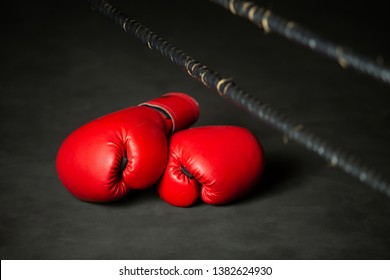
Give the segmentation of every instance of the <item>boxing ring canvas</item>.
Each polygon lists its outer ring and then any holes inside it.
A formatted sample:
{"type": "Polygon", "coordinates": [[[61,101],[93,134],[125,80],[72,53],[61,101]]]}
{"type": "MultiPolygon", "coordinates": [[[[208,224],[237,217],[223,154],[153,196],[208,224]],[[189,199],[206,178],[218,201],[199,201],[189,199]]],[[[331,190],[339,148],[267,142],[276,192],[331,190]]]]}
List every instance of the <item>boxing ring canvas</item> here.
{"type": "MultiPolygon", "coordinates": [[[[0,47],[1,51],[0,102],[1,127],[0,170],[1,227],[0,256],[4,259],[390,259],[390,198],[352,177],[263,122],[259,121],[188,75],[185,71],[131,37],[85,2],[59,3],[44,0],[40,4],[27,2],[20,5],[9,3],[1,20],[4,27],[0,47]],[[261,142],[265,152],[266,166],[261,184],[247,196],[232,204],[217,207],[199,203],[189,208],[176,208],[162,201],[153,187],[145,191],[134,191],[124,199],[111,204],[96,204],[81,202],[70,195],[59,181],[55,166],[55,158],[60,144],[68,134],[81,125],[102,115],[143,102],[170,91],[181,91],[193,96],[199,103],[201,115],[195,126],[210,125],[238,125],[250,129],[261,142]]],[[[252,95],[284,113],[331,143],[357,156],[389,179],[390,155],[390,86],[311,51],[272,33],[268,33],[211,1],[148,1],[110,1],[113,5],[225,77],[231,78],[252,95]]],[[[293,20],[326,37],[386,65],[390,54],[390,44],[385,32],[390,22],[380,1],[352,6],[334,1],[253,1],[273,12],[293,20]]]]}

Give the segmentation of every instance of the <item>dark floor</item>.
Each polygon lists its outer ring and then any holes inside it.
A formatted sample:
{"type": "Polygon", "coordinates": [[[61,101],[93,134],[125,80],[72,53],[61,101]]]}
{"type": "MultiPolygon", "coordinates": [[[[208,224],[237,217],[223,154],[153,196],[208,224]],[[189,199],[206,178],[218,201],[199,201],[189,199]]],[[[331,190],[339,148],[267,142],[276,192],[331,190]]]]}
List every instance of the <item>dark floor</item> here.
{"type": "MultiPolygon", "coordinates": [[[[0,255],[1,259],[390,259],[390,198],[374,191],[338,170],[330,167],[315,155],[295,143],[283,144],[281,134],[249,116],[191,78],[168,60],[151,51],[114,24],[89,8],[83,1],[16,1],[4,7],[0,18],[2,27],[0,42],[0,116],[1,120],[0,135],[0,255]],[[200,204],[187,209],[175,208],[160,200],[154,188],[143,192],[135,192],[122,201],[106,205],[84,203],[72,197],[61,184],[55,171],[55,157],[60,144],[69,133],[81,125],[101,115],[148,100],[170,91],[186,92],[198,100],[201,108],[201,117],[196,126],[222,124],[239,125],[249,128],[260,139],[266,152],[267,166],[262,184],[248,197],[229,206],[217,207],[200,204]]],[[[273,34],[266,35],[250,23],[207,1],[146,1],[112,1],[115,5],[200,61],[226,76],[233,77],[240,86],[337,145],[360,157],[383,173],[388,173],[390,164],[390,87],[351,70],[343,70],[338,64],[273,34]]],[[[390,45],[386,37],[390,21],[383,6],[376,0],[350,7],[337,1],[281,1],[257,1],[276,13],[300,23],[314,31],[370,57],[390,59],[390,45]]]]}

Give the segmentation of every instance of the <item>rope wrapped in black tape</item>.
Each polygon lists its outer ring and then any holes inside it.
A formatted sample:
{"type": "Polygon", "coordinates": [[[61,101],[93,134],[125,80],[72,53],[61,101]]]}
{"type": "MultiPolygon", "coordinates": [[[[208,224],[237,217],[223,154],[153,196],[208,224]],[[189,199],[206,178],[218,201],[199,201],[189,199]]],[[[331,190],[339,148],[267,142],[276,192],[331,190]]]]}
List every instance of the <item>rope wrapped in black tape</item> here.
{"type": "Polygon", "coordinates": [[[209,0],[220,5],[229,10],[233,14],[246,18],[266,32],[273,32],[282,36],[289,40],[309,48],[314,51],[335,60],[344,68],[351,67],[357,71],[368,75],[385,83],[390,84],[390,69],[381,65],[370,59],[362,56],[346,48],[331,42],[317,35],[294,22],[282,18],[274,14],[269,10],[258,6],[253,2],[245,0],[209,0]]]}
{"type": "Polygon", "coordinates": [[[375,189],[390,196],[390,184],[378,173],[353,156],[340,149],[334,147],[325,140],[315,135],[307,129],[301,124],[293,121],[283,114],[278,112],[269,106],[243,90],[231,79],[222,76],[205,65],[194,59],[179,49],[145,27],[135,20],[131,19],[123,13],[112,6],[104,0],[87,0],[94,8],[112,20],[123,28],[125,32],[134,36],[151,49],[170,59],[174,63],[178,65],[192,77],[198,80],[208,87],[217,91],[222,96],[260,120],[282,132],[285,136],[285,139],[291,139],[301,144],[327,161],[334,167],[338,167],[344,171],[375,189]]]}

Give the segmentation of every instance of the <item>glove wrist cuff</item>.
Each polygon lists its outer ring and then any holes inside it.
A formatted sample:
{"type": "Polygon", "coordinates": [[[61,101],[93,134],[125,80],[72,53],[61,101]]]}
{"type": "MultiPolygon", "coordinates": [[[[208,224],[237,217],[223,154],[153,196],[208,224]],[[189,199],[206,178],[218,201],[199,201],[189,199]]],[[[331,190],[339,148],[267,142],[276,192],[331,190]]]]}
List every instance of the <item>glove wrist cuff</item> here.
{"type": "Polygon", "coordinates": [[[199,108],[198,104],[195,99],[186,94],[174,92],[166,94],[160,97],[141,104],[139,106],[146,106],[151,107],[164,112],[169,116],[172,122],[172,128],[171,133],[188,127],[192,125],[199,117],[199,108]]]}

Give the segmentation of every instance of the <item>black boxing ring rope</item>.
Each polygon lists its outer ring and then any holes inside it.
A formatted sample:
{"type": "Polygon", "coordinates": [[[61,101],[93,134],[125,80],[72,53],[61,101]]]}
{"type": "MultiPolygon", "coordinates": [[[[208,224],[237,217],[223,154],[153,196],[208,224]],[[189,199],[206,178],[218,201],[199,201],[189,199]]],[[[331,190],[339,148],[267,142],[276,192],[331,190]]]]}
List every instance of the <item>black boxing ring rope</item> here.
{"type": "Polygon", "coordinates": [[[357,71],[368,75],[385,83],[390,84],[390,69],[383,66],[372,60],[357,54],[352,51],[331,42],[313,33],[294,22],[284,19],[279,16],[275,15],[269,10],[258,6],[253,2],[244,0],[209,0],[229,10],[233,14],[240,16],[247,19],[266,32],[273,32],[282,36],[289,40],[309,48],[314,51],[335,60],[344,68],[351,67],[357,71]]]}
{"type": "Polygon", "coordinates": [[[222,76],[191,57],[135,20],[130,18],[122,12],[104,0],[85,0],[91,4],[93,8],[112,20],[123,28],[125,32],[135,37],[151,49],[170,59],[174,63],[178,65],[192,77],[200,81],[206,86],[217,91],[219,95],[227,99],[240,108],[248,112],[253,116],[280,131],[284,134],[285,138],[294,140],[330,163],[331,167],[337,167],[376,190],[390,196],[390,186],[389,182],[385,180],[383,176],[370,167],[366,165],[360,160],[344,151],[331,145],[325,140],[311,132],[301,124],[291,120],[285,115],[277,111],[243,90],[230,79],[222,76]]]}

